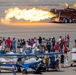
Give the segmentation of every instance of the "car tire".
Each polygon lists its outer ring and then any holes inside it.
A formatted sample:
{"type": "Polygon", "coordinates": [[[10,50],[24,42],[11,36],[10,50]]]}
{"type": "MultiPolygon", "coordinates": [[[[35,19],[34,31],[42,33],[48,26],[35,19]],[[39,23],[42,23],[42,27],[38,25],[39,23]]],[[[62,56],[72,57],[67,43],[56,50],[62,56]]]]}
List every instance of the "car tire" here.
{"type": "Polygon", "coordinates": [[[64,23],[68,23],[68,22],[67,18],[64,18],[63,21],[64,23]]]}
{"type": "Polygon", "coordinates": [[[72,23],[72,19],[68,19],[69,23],[72,23]]]}

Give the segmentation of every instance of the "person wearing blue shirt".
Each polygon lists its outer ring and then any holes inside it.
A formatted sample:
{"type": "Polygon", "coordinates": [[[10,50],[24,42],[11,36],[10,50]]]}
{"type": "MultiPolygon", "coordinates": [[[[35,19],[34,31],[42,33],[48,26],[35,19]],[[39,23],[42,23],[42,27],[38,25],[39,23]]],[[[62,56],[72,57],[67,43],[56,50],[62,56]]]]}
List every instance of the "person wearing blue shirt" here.
{"type": "Polygon", "coordinates": [[[53,54],[50,58],[51,69],[52,68],[54,68],[55,58],[55,56],[53,54]]]}
{"type": "Polygon", "coordinates": [[[15,54],[16,52],[16,42],[15,38],[13,38],[12,43],[12,50],[15,54]]]}
{"type": "Polygon", "coordinates": [[[31,51],[29,46],[25,51],[25,53],[29,55],[31,51]]]}

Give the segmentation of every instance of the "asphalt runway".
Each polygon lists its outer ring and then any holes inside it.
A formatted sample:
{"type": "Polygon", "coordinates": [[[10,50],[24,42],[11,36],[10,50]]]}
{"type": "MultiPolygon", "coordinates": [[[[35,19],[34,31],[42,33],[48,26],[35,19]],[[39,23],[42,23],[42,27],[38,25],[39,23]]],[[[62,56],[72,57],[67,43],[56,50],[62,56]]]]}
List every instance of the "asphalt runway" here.
{"type": "Polygon", "coordinates": [[[23,39],[27,40],[31,38],[36,37],[38,38],[40,36],[47,38],[55,37],[56,39],[57,41],[60,35],[61,36],[64,38],[68,33],[70,36],[70,43],[71,41],[70,45],[71,49],[74,45],[74,41],[76,38],[76,23],[70,23],[72,24],[68,23],[64,24],[65,23],[49,23],[37,22],[33,23],[29,22],[31,23],[26,22],[28,23],[24,22],[10,22],[12,23],[5,25],[7,24],[0,23],[0,37],[6,37],[6,39],[9,35],[11,38],[16,37],[16,39],[21,38],[19,39],[25,38],[23,39]]]}
{"type": "MultiPolygon", "coordinates": [[[[34,72],[32,71],[28,71],[28,74],[26,75],[76,75],[76,67],[70,67],[68,68],[60,68],[60,70],[56,71],[51,71],[53,70],[46,72],[42,72],[42,74],[34,74],[34,72]]],[[[12,72],[6,71],[2,71],[4,72],[0,73],[0,75],[9,75],[7,74],[12,75],[13,75],[12,72]]],[[[16,73],[16,75],[22,75],[22,73],[16,73]]]]}
{"type": "MultiPolygon", "coordinates": [[[[47,38],[53,37],[57,38],[55,39],[58,40],[59,36],[63,36],[64,38],[68,33],[70,36],[70,51],[74,45],[74,41],[76,38],[76,23],[69,23],[71,24],[67,23],[50,23],[49,24],[49,19],[48,21],[44,21],[44,22],[48,22],[48,23],[44,23],[40,22],[41,23],[37,22],[33,23],[29,22],[31,23],[21,22],[12,22],[8,24],[5,24],[0,22],[0,39],[2,39],[2,37],[7,37],[5,38],[10,37],[11,37],[11,40],[14,36],[16,39],[23,39],[28,40],[30,38],[36,37],[38,38],[40,36],[47,38]]],[[[35,7],[45,9],[49,11],[50,11],[51,8],[61,8],[59,9],[65,8],[65,7],[64,3],[69,3],[72,4],[76,3],[76,0],[70,0],[70,1],[68,0],[65,2],[65,0],[58,0],[54,1],[56,0],[51,0],[51,4],[54,3],[60,4],[59,3],[63,4],[63,6],[39,6],[41,5],[37,6],[24,6],[27,4],[27,0],[26,1],[26,2],[23,0],[7,0],[5,3],[5,0],[0,0],[0,21],[1,19],[1,18],[5,17],[5,13],[4,13],[7,9],[16,7],[16,6],[23,9],[24,8],[30,8],[35,7]]],[[[43,74],[41,75],[76,75],[76,67],[70,67],[68,68],[60,68],[60,70],[56,72],[55,71],[47,72],[43,72],[43,74]]],[[[8,71],[2,71],[4,72],[0,73],[0,75],[6,75],[10,74],[8,75],[14,75],[8,71]]],[[[71,63],[71,50],[68,54],[69,60],[69,66],[71,63]]],[[[36,74],[30,73],[27,75],[38,75],[36,74]]],[[[17,73],[17,75],[22,75],[21,73],[17,73]]],[[[38,2],[37,3],[38,5],[38,2]]]]}
{"type": "MultiPolygon", "coordinates": [[[[23,38],[26,39],[26,40],[30,38],[37,37],[37,39],[40,35],[41,36],[46,38],[55,37],[57,41],[60,35],[64,37],[68,34],[70,35],[70,51],[74,45],[74,40],[76,37],[76,23],[69,23],[71,24],[67,23],[63,24],[65,23],[35,23],[37,22],[33,23],[29,23],[23,22],[22,23],[16,22],[17,23],[12,23],[5,25],[7,24],[0,23],[0,37],[6,37],[6,39],[9,35],[11,38],[16,37],[16,39],[21,38],[19,39],[23,38]]],[[[76,75],[76,67],[70,67],[68,68],[60,68],[60,71],[54,72],[56,71],[51,72],[53,71],[49,72],[44,72],[43,75],[51,75],[49,74],[54,75],[76,75]]],[[[69,66],[71,63],[71,50],[68,54],[69,60],[69,66]]],[[[6,75],[11,74],[13,73],[3,72],[5,73],[0,73],[0,75],[6,75]]],[[[23,75],[21,73],[17,73],[17,75],[23,75]]],[[[35,74],[30,74],[30,73],[27,75],[33,75],[35,74]]]]}

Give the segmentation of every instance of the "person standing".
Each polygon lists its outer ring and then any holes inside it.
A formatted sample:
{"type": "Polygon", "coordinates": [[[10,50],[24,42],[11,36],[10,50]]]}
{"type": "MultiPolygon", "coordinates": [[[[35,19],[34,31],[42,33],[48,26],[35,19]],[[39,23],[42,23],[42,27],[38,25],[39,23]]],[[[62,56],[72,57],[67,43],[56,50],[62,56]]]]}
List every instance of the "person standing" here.
{"type": "Polygon", "coordinates": [[[3,38],[2,43],[5,48],[6,48],[6,42],[5,38],[3,38]]]}
{"type": "Polygon", "coordinates": [[[42,37],[40,35],[38,40],[40,45],[42,44],[42,37]]]}
{"type": "Polygon", "coordinates": [[[63,38],[64,37],[60,36],[58,41],[60,46],[60,52],[62,52],[63,46],[63,42],[62,44],[63,38]]]}
{"type": "Polygon", "coordinates": [[[17,44],[17,48],[21,48],[20,41],[20,39],[18,39],[17,44]]]}
{"type": "Polygon", "coordinates": [[[64,50],[64,54],[66,54],[67,56],[68,48],[66,44],[65,43],[63,50],[64,50]]]}
{"type": "Polygon", "coordinates": [[[70,37],[68,33],[66,39],[67,37],[67,45],[69,49],[69,47],[70,37]]]}
{"type": "Polygon", "coordinates": [[[8,39],[6,41],[6,48],[11,48],[11,47],[12,42],[9,36],[8,39]]]}
{"type": "Polygon", "coordinates": [[[54,48],[56,41],[54,36],[52,39],[52,49],[54,52],[54,48]]]}
{"type": "Polygon", "coordinates": [[[46,71],[50,70],[49,69],[48,66],[49,68],[49,57],[47,56],[45,56],[44,61],[45,59],[46,71]]]}
{"type": "Polygon", "coordinates": [[[53,56],[50,56],[50,66],[53,70],[55,67],[55,55],[51,55],[53,56]]]}
{"type": "Polygon", "coordinates": [[[46,47],[49,53],[51,50],[51,46],[49,42],[46,44],[46,47]]]}
{"type": "Polygon", "coordinates": [[[63,53],[60,57],[60,61],[62,69],[64,66],[64,56],[63,53]]]}
{"type": "Polygon", "coordinates": [[[60,47],[59,42],[57,42],[54,47],[55,51],[55,52],[59,52],[60,51],[60,47]]]}
{"type": "Polygon", "coordinates": [[[32,47],[31,46],[32,50],[32,54],[35,54],[37,46],[35,41],[32,47]]]}
{"type": "Polygon", "coordinates": [[[16,42],[15,38],[13,38],[12,43],[12,50],[15,54],[16,52],[16,42]]]}
{"type": "Polygon", "coordinates": [[[67,68],[68,66],[68,57],[69,56],[65,55],[64,60],[64,67],[67,68]]]}

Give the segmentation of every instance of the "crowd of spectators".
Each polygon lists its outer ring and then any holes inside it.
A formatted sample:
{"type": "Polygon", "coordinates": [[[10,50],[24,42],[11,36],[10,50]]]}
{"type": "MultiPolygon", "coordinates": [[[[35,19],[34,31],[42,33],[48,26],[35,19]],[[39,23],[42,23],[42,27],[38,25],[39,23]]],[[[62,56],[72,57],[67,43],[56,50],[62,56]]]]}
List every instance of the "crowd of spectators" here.
{"type": "Polygon", "coordinates": [[[29,38],[26,42],[25,39],[18,39],[18,42],[15,38],[15,36],[12,40],[9,36],[6,40],[4,37],[1,41],[0,39],[0,51],[4,51],[2,52],[7,53],[8,51],[8,49],[13,52],[16,53],[27,53],[25,54],[30,53],[34,53],[32,54],[38,53],[42,53],[46,51],[47,50],[49,52],[60,52],[65,51],[63,52],[67,53],[67,50],[69,47],[70,36],[67,34],[67,37],[66,35],[64,39],[62,36],[61,37],[60,35],[58,40],[55,39],[55,37],[49,38],[47,39],[43,37],[39,36],[39,38],[33,37],[35,38],[30,39],[29,38]]]}
{"type": "MultiPolygon", "coordinates": [[[[68,33],[63,39],[63,36],[59,36],[59,38],[57,41],[55,37],[52,37],[47,39],[44,37],[39,36],[38,38],[35,37],[31,39],[26,40],[24,39],[20,39],[16,40],[15,37],[12,39],[10,37],[6,38],[2,38],[2,40],[0,40],[0,53],[3,54],[3,53],[6,54],[11,54],[15,53],[20,54],[35,54],[38,53],[36,54],[41,53],[58,52],[64,52],[66,55],[64,57],[63,53],[60,57],[60,62],[62,67],[63,67],[64,61],[67,61],[63,59],[67,59],[67,54],[69,47],[70,37],[68,33]]],[[[53,55],[49,58],[51,59],[51,63],[54,64],[53,62],[58,61],[58,56],[53,55]]],[[[48,57],[43,58],[45,59],[46,66],[48,63],[48,57]]]]}

